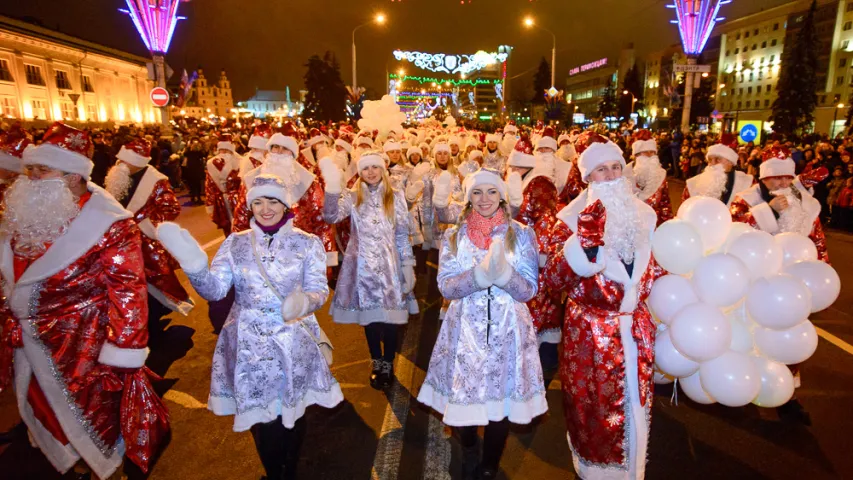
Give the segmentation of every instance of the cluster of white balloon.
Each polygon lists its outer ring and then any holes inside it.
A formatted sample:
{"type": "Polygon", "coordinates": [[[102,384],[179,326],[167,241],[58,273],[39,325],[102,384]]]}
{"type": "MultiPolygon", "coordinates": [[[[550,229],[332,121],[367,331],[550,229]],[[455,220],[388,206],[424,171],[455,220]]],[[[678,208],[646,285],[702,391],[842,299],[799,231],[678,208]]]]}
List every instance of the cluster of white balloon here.
{"type": "Polygon", "coordinates": [[[734,407],[752,403],[764,407],[776,407],[788,401],[794,393],[794,378],[787,365],[803,362],[813,354],[817,345],[817,332],[807,316],[830,306],[840,294],[840,279],[832,266],[818,260],[815,245],[808,237],[793,233],[771,235],[741,223],[733,223],[729,211],[722,202],[708,197],[691,197],[680,206],[676,218],[661,225],[654,234],[653,252],[658,263],[670,273],[655,282],[648,300],[649,307],[659,324],[655,349],[655,383],[671,383],[675,378],[688,398],[703,404],[718,403],[734,407]]]}
{"type": "Polygon", "coordinates": [[[377,130],[380,136],[385,138],[391,130],[395,130],[399,132],[403,132],[402,124],[406,121],[406,116],[402,112],[392,96],[388,95],[384,95],[379,101],[365,101],[361,111],[361,118],[358,122],[359,129],[368,131],[377,130]]]}

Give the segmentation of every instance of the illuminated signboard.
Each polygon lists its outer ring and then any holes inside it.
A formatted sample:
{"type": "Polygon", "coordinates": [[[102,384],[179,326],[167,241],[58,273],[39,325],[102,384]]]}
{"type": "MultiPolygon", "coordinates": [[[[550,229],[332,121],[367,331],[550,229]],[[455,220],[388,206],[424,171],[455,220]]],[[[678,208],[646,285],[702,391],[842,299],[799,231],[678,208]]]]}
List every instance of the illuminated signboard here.
{"type": "Polygon", "coordinates": [[[608,58],[604,58],[576,67],[572,68],[569,73],[570,76],[605,66],[606,66],[608,62],[608,58]]]}
{"type": "Polygon", "coordinates": [[[409,61],[419,68],[438,73],[455,74],[467,74],[484,68],[488,66],[504,62],[508,58],[508,53],[500,53],[479,51],[474,54],[467,55],[443,54],[435,54],[395,50],[392,54],[397,61],[409,61]]]}

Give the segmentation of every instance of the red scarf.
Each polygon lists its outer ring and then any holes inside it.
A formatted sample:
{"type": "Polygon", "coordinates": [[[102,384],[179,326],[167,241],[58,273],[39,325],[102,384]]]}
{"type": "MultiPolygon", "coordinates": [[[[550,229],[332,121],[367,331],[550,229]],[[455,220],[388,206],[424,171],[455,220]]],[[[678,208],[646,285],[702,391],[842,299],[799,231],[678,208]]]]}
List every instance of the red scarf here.
{"type": "Polygon", "coordinates": [[[479,248],[484,250],[488,249],[491,243],[491,234],[494,228],[505,223],[505,215],[503,210],[498,209],[492,217],[486,218],[474,211],[467,217],[467,235],[473,244],[479,248]]]}

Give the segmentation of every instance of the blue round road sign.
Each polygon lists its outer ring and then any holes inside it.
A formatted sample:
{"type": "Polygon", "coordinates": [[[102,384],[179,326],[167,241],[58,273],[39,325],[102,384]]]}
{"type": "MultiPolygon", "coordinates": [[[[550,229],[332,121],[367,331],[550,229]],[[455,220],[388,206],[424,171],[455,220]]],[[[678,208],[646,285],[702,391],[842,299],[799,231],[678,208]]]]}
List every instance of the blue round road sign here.
{"type": "Polygon", "coordinates": [[[753,141],[757,138],[758,134],[758,130],[756,126],[751,124],[745,124],[741,129],[739,135],[741,139],[745,142],[749,142],[753,141]]]}

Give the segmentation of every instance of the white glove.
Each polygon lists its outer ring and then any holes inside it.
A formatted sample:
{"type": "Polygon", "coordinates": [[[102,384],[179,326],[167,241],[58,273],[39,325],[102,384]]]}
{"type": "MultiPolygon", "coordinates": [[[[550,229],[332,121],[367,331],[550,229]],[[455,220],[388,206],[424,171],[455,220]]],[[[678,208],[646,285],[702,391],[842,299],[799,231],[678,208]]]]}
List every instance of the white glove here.
{"type": "Polygon", "coordinates": [[[486,255],[480,263],[475,267],[474,271],[475,283],[484,290],[493,285],[498,275],[502,274],[504,269],[508,267],[505,259],[503,241],[496,240],[491,243],[489,250],[486,255]]]}
{"type": "Polygon", "coordinates": [[[523,192],[521,175],[516,172],[512,172],[508,175],[507,180],[509,195],[509,203],[511,207],[516,208],[520,207],[523,202],[523,192]]]}
{"type": "Polygon", "coordinates": [[[332,157],[324,157],[319,162],[318,166],[325,183],[325,191],[327,194],[338,195],[342,192],[342,185],[343,177],[341,172],[337,167],[332,157]]]}
{"type": "Polygon", "coordinates": [[[434,181],[433,205],[437,208],[445,208],[450,204],[451,184],[452,180],[451,173],[447,171],[443,171],[434,181]]]}
{"type": "Polygon", "coordinates": [[[432,167],[430,163],[426,161],[423,161],[416,166],[415,166],[412,172],[412,178],[417,180],[421,180],[431,169],[432,167]]]}
{"type": "Polygon", "coordinates": [[[402,267],[403,271],[404,283],[402,287],[403,293],[404,295],[408,294],[414,290],[415,282],[414,265],[405,265],[402,267]]]}
{"type": "Polygon", "coordinates": [[[489,275],[493,283],[499,287],[505,286],[509,281],[512,273],[512,269],[506,259],[506,255],[503,241],[493,241],[490,247],[488,269],[489,275]]]}
{"type": "Polygon", "coordinates": [[[282,317],[285,322],[291,321],[305,316],[309,307],[309,299],[305,294],[299,291],[294,291],[284,299],[281,309],[282,317]]]}
{"type": "Polygon", "coordinates": [[[406,191],[406,198],[410,203],[414,203],[422,192],[424,188],[424,184],[423,180],[417,180],[408,184],[406,191]]]}
{"type": "Polygon", "coordinates": [[[186,229],[182,229],[178,224],[171,222],[163,222],[157,228],[157,235],[158,239],[164,247],[179,263],[182,269],[187,273],[197,273],[207,268],[208,264],[208,256],[198,243],[186,229]]]}

